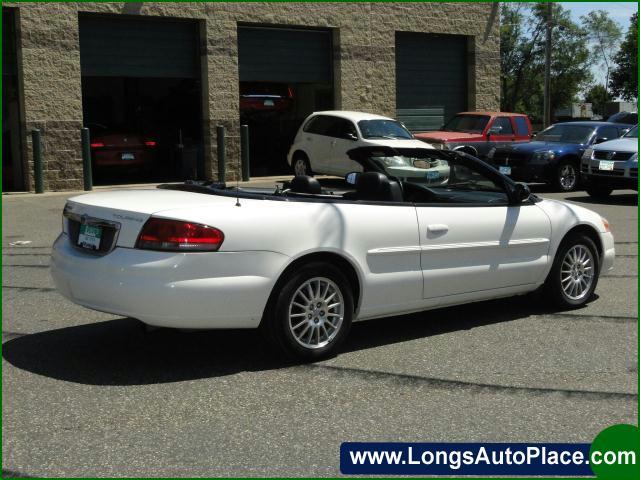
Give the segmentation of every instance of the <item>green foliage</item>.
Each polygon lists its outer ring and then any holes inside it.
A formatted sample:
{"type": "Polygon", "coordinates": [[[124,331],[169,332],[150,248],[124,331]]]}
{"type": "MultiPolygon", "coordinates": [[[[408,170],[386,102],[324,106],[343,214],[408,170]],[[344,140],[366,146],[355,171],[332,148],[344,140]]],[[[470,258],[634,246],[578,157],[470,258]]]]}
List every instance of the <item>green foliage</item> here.
{"type": "MultiPolygon", "coordinates": [[[[501,54],[502,110],[528,113],[534,120],[542,118],[544,77],[546,10],[545,4],[510,3],[504,2],[501,8],[501,54]]],[[[556,2],[553,6],[553,27],[551,77],[551,111],[575,101],[579,92],[590,83],[592,78],[589,69],[590,54],[586,40],[587,36],[584,29],[571,20],[569,12],[556,2]]]]}
{"type": "Polygon", "coordinates": [[[638,94],[638,24],[637,13],[634,13],[630,20],[631,24],[624,40],[620,46],[620,49],[613,59],[615,65],[611,72],[610,84],[609,85],[613,94],[621,97],[626,100],[632,100],[637,98],[638,94]]]}
{"type": "Polygon", "coordinates": [[[612,96],[607,90],[604,85],[596,84],[591,87],[585,94],[585,103],[592,103],[592,109],[594,114],[600,115],[604,117],[606,114],[606,103],[613,100],[612,96]]]}
{"type": "Polygon", "coordinates": [[[587,15],[581,17],[582,23],[585,30],[591,43],[591,53],[594,63],[602,67],[605,72],[605,82],[604,87],[606,91],[609,80],[612,57],[618,49],[622,35],[622,31],[619,24],[610,18],[608,12],[601,10],[590,11],[587,15]]]}

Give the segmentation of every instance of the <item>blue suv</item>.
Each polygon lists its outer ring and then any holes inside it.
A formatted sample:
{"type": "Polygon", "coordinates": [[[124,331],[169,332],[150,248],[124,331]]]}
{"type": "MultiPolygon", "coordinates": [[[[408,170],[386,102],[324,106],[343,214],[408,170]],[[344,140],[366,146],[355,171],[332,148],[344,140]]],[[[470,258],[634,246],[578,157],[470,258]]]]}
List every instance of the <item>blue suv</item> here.
{"type": "Polygon", "coordinates": [[[580,179],[580,161],[586,149],[593,145],[618,138],[634,126],[632,125],[590,121],[557,123],[540,132],[528,143],[520,143],[494,149],[488,153],[488,161],[502,173],[507,175],[516,181],[549,183],[562,192],[574,191],[578,186],[580,179]]]}

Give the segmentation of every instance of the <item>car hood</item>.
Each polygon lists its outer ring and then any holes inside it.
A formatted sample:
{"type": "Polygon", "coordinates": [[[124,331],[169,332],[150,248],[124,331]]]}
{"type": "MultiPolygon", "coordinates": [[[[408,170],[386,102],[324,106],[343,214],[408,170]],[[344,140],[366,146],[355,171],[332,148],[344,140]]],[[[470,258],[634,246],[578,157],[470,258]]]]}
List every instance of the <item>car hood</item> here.
{"type": "Polygon", "coordinates": [[[387,146],[395,148],[434,148],[422,141],[415,139],[366,139],[367,145],[374,146],[374,145],[381,146],[387,146]]]}
{"type": "Polygon", "coordinates": [[[433,131],[431,132],[427,132],[415,134],[415,137],[426,142],[437,143],[441,143],[463,141],[479,141],[483,139],[482,133],[467,133],[461,132],[439,131],[433,131]]]}
{"type": "Polygon", "coordinates": [[[621,138],[604,142],[594,146],[593,147],[594,150],[599,150],[631,152],[638,152],[638,138],[629,138],[621,138]]]}
{"type": "Polygon", "coordinates": [[[580,144],[554,142],[532,141],[533,142],[513,144],[500,149],[503,150],[507,150],[511,152],[526,153],[530,153],[532,154],[538,151],[552,151],[556,153],[562,153],[568,151],[574,151],[585,147],[580,144]]]}

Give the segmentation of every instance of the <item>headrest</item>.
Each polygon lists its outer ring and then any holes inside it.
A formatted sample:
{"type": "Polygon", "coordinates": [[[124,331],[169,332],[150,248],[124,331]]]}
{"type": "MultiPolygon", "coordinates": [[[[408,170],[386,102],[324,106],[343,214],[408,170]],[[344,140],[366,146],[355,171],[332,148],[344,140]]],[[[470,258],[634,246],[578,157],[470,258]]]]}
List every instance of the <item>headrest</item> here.
{"type": "Polygon", "coordinates": [[[365,172],[359,174],[356,181],[356,196],[358,200],[383,201],[393,201],[402,202],[402,193],[399,185],[394,181],[389,180],[384,174],[377,172],[365,172]]]}
{"type": "Polygon", "coordinates": [[[321,186],[318,180],[312,177],[305,175],[301,175],[299,176],[295,176],[291,181],[289,185],[289,189],[294,192],[298,193],[313,194],[321,194],[321,186]]]}

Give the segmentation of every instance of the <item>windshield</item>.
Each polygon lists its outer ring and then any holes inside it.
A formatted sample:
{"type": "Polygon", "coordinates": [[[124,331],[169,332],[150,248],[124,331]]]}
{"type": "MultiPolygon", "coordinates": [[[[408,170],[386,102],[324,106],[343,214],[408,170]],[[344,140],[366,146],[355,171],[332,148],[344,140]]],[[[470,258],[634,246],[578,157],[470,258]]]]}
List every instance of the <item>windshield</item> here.
{"type": "Polygon", "coordinates": [[[394,120],[378,119],[374,120],[362,120],[357,123],[359,127],[363,138],[370,139],[378,138],[395,139],[413,139],[412,135],[401,123],[394,120]]]}
{"type": "Polygon", "coordinates": [[[473,133],[482,133],[484,130],[490,118],[489,116],[475,115],[456,115],[448,122],[443,126],[441,130],[446,131],[473,133]]]}
{"type": "Polygon", "coordinates": [[[622,137],[629,138],[638,138],[638,126],[637,126],[633,128],[622,137]]]}
{"type": "Polygon", "coordinates": [[[557,142],[582,144],[587,143],[594,132],[595,128],[591,126],[566,124],[557,124],[559,125],[554,125],[539,133],[534,138],[534,140],[548,142],[557,142]]]}

